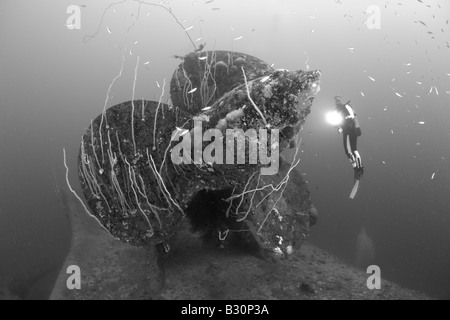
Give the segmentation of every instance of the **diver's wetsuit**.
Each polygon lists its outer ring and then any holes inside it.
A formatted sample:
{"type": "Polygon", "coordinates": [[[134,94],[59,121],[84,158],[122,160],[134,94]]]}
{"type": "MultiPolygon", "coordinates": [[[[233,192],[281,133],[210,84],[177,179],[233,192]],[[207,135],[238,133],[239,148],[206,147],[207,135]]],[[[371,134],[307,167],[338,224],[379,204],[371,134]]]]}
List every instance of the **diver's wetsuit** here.
{"type": "Polygon", "coordinates": [[[337,106],[337,111],[341,113],[344,119],[344,121],[341,127],[342,129],[344,150],[352,165],[355,170],[363,170],[362,160],[360,155],[357,149],[357,137],[361,135],[361,130],[359,126],[356,114],[347,102],[347,104],[342,104],[337,106]]]}

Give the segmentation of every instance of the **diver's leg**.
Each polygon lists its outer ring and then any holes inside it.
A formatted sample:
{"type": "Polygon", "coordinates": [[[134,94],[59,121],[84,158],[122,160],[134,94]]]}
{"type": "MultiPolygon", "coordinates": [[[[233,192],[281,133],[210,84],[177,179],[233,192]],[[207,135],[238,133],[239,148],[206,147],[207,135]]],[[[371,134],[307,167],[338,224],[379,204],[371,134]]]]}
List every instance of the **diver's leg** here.
{"type": "Polygon", "coordinates": [[[354,169],[356,166],[356,161],[352,151],[350,138],[350,134],[346,131],[344,131],[343,135],[344,149],[347,156],[354,169]]]}
{"type": "Polygon", "coordinates": [[[351,150],[351,152],[355,161],[355,165],[354,167],[360,168],[364,167],[362,165],[362,160],[360,155],[357,149],[357,133],[355,127],[349,134],[349,142],[351,150]]]}
{"type": "Polygon", "coordinates": [[[351,148],[351,152],[354,157],[355,160],[353,165],[354,171],[354,177],[355,181],[361,179],[364,172],[364,168],[362,164],[362,160],[360,155],[357,149],[357,136],[358,138],[357,132],[355,127],[353,131],[352,129],[349,135],[349,143],[351,148]]]}
{"type": "Polygon", "coordinates": [[[362,159],[357,149],[356,151],[355,149],[354,153],[356,161],[356,164],[358,168],[363,168],[362,159]]]}
{"type": "Polygon", "coordinates": [[[344,151],[347,157],[350,157],[350,149],[348,148],[347,137],[348,139],[348,134],[344,131],[342,135],[343,135],[343,143],[344,151]]]}

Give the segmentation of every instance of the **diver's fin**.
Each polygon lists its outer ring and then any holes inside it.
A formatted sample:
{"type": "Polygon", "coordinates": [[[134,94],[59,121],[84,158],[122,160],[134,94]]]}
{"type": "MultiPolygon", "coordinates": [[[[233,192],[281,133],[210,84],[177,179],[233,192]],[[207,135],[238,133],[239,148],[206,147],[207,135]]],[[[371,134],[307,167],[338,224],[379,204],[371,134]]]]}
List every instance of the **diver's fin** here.
{"type": "Polygon", "coordinates": [[[349,195],[350,199],[354,199],[355,196],[358,190],[359,185],[359,181],[361,180],[358,179],[356,180],[350,195],[350,197],[349,195]]]}

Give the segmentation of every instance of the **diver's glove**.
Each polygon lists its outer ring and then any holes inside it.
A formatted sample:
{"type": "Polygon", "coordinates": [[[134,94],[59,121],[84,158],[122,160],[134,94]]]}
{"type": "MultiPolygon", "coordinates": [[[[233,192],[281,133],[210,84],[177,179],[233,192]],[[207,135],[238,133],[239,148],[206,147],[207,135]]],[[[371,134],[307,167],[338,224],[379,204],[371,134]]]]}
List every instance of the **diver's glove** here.
{"type": "Polygon", "coordinates": [[[338,129],[339,134],[340,133],[344,132],[343,131],[343,130],[340,126],[338,129]]]}

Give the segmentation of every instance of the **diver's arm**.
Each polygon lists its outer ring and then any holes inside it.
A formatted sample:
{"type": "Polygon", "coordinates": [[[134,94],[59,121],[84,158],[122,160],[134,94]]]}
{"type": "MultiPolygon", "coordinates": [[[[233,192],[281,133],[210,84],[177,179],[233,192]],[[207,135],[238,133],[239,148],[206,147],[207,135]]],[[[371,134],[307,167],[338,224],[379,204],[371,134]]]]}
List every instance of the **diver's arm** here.
{"type": "Polygon", "coordinates": [[[346,117],[346,119],[353,119],[355,118],[355,114],[352,108],[347,104],[348,105],[345,105],[346,108],[349,113],[349,116],[346,117]]]}

